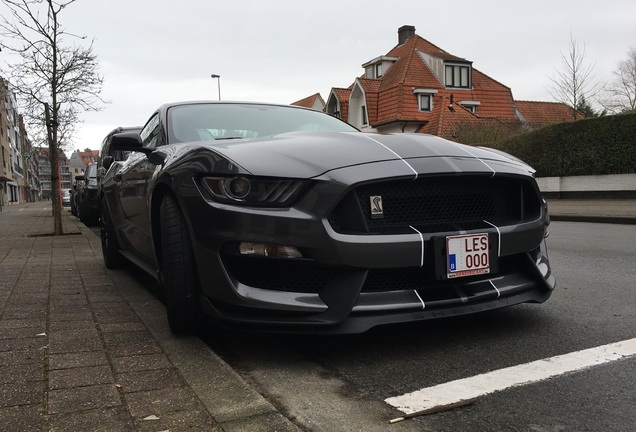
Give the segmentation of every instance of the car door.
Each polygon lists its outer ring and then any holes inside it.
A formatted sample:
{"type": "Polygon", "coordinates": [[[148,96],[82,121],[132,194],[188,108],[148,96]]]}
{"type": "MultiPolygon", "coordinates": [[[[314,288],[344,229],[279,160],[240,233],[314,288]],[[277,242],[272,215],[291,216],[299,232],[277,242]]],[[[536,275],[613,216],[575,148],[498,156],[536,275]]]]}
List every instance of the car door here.
{"type": "MultiPolygon", "coordinates": [[[[128,248],[150,261],[156,262],[152,241],[150,219],[150,208],[149,183],[157,167],[149,161],[145,154],[140,152],[135,152],[129,156],[124,165],[113,178],[117,185],[117,198],[121,214],[122,222],[119,227],[121,237],[128,248]]],[[[141,131],[140,135],[146,147],[152,148],[156,145],[159,128],[158,114],[155,114],[141,131]]]]}

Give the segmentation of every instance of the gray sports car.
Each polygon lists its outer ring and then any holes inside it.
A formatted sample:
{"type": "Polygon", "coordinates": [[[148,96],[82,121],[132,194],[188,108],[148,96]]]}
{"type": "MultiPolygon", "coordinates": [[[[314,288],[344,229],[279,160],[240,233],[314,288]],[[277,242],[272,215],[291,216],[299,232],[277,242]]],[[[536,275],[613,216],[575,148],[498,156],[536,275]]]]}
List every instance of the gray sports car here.
{"type": "Polygon", "coordinates": [[[162,105],[140,131],[113,135],[112,149],[132,152],[127,160],[112,165],[101,180],[101,234],[104,258],[108,268],[117,267],[124,257],[156,277],[162,285],[170,325],[173,333],[193,332],[204,316],[219,325],[271,331],[344,333],[364,332],[375,325],[406,322],[478,312],[525,302],[545,302],[555,286],[546,248],[549,217],[530,167],[511,156],[483,148],[472,147],[421,134],[380,135],[364,133],[325,113],[284,105],[200,101],[162,105]]]}

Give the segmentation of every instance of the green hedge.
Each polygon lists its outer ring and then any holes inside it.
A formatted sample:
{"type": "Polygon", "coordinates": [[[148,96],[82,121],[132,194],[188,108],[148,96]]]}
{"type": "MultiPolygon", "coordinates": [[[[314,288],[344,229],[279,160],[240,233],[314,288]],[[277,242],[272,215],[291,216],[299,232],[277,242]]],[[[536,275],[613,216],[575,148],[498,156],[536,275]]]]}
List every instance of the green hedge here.
{"type": "Polygon", "coordinates": [[[636,173],[636,114],[623,114],[556,124],[527,133],[521,134],[507,140],[489,145],[521,158],[537,170],[537,177],[619,174],[636,173]]]}

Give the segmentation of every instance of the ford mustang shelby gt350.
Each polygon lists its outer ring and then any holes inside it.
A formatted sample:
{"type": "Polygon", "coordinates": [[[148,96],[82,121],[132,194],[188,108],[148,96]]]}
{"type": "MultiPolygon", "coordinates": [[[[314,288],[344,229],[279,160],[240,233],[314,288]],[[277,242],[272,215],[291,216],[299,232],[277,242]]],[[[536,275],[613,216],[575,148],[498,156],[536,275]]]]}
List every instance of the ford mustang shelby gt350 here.
{"type": "Polygon", "coordinates": [[[202,316],[223,326],[270,330],[345,333],[364,332],[373,326],[473,313],[525,302],[545,302],[555,286],[546,248],[549,218],[531,168],[516,158],[497,151],[468,146],[424,134],[365,134],[333,116],[312,110],[282,105],[201,101],[164,104],[151,116],[140,133],[128,132],[112,136],[112,149],[132,152],[126,160],[112,165],[101,180],[101,236],[105,264],[112,269],[126,258],[156,277],[163,288],[169,323],[175,333],[193,332],[202,316]]]}

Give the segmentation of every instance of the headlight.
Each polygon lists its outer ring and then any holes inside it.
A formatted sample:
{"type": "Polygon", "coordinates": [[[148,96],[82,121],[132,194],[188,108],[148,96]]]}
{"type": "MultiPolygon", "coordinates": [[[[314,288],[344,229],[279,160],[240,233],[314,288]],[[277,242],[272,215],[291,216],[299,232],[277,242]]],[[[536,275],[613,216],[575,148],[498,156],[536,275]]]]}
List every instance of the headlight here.
{"type": "Polygon", "coordinates": [[[261,206],[280,207],[290,206],[297,197],[307,182],[302,180],[292,179],[262,178],[238,176],[236,177],[203,177],[203,183],[216,200],[226,203],[261,206]]]}

